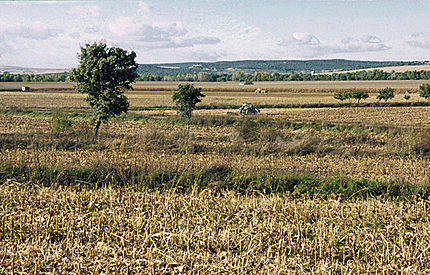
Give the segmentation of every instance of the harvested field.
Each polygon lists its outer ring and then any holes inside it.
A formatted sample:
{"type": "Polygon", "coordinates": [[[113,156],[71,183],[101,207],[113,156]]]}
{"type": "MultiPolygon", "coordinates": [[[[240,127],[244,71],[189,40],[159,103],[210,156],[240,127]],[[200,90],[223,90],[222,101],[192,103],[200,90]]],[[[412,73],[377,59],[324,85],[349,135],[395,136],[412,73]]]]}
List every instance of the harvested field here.
{"type": "Polygon", "coordinates": [[[131,272],[154,273],[256,273],[263,274],[294,273],[403,272],[410,273],[429,272],[430,256],[428,248],[430,244],[429,209],[428,201],[415,200],[399,203],[375,200],[341,202],[335,199],[294,199],[288,196],[239,196],[232,192],[213,193],[207,192],[188,194],[138,192],[122,188],[109,188],[98,190],[76,190],[72,188],[51,188],[25,185],[9,181],[0,185],[0,220],[2,227],[0,234],[1,259],[0,273],[27,273],[40,272],[127,273],[131,272]]]}
{"type": "MultiPolygon", "coordinates": [[[[271,90],[290,91],[295,89],[299,91],[303,89],[320,89],[324,90],[337,89],[349,89],[353,88],[374,89],[379,89],[387,87],[391,87],[397,89],[405,89],[416,90],[422,83],[430,83],[430,80],[382,80],[374,81],[371,80],[367,81],[294,81],[256,82],[252,85],[239,85],[239,82],[195,82],[195,87],[200,87],[204,90],[211,90],[220,91],[224,90],[249,91],[253,91],[257,88],[271,90]]],[[[0,82],[0,90],[7,89],[13,89],[20,90],[22,86],[29,86],[33,89],[52,90],[72,89],[75,84],[68,82],[0,82]]],[[[159,81],[161,82],[151,81],[146,82],[140,81],[133,86],[135,90],[157,91],[164,90],[173,90],[177,89],[178,85],[185,82],[169,82],[159,81]]]]}
{"type": "MultiPolygon", "coordinates": [[[[0,92],[0,273],[252,273],[272,274],[281,273],[430,273],[429,250],[430,144],[430,107],[396,107],[264,108],[255,116],[240,116],[235,109],[215,109],[224,106],[235,106],[247,101],[263,105],[334,102],[332,92],[274,92],[264,95],[241,91],[204,91],[207,95],[201,105],[216,107],[194,111],[189,128],[172,109],[141,110],[149,107],[172,106],[171,91],[134,90],[128,94],[133,110],[127,114],[102,125],[97,143],[91,143],[94,126],[88,118],[90,111],[82,95],[66,90],[39,91],[27,93],[0,92]],[[52,115],[54,111],[65,112],[61,122],[52,115]]],[[[415,92],[410,100],[421,100],[415,92]]],[[[394,100],[403,100],[399,92],[394,100]]],[[[373,93],[368,101],[376,100],[373,93]]]]}
{"type": "MultiPolygon", "coordinates": [[[[244,102],[250,102],[257,105],[277,105],[300,104],[337,104],[340,102],[333,98],[334,91],[328,92],[304,91],[299,93],[295,93],[291,91],[279,92],[270,92],[267,94],[256,94],[252,92],[238,91],[203,91],[206,96],[199,105],[221,108],[225,106],[239,106],[244,102]]],[[[36,108],[84,108],[88,107],[84,95],[71,91],[42,91],[38,92],[0,92],[0,108],[36,108]]],[[[131,108],[169,107],[173,107],[172,96],[173,91],[141,91],[137,90],[126,93],[130,103],[131,108]]],[[[404,91],[396,91],[394,99],[389,102],[423,102],[424,98],[420,98],[419,93],[411,93],[408,101],[404,99],[404,91]]],[[[361,101],[367,103],[374,103],[379,101],[376,99],[377,93],[371,92],[368,99],[361,101]]]]}

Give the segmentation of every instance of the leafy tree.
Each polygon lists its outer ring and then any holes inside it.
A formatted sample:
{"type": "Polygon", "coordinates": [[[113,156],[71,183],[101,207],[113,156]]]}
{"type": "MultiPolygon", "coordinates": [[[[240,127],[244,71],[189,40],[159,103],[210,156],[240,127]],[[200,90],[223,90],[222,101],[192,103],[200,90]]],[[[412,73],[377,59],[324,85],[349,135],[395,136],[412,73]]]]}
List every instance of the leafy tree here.
{"type": "Polygon", "coordinates": [[[386,102],[391,99],[394,98],[394,89],[393,89],[389,87],[379,90],[379,94],[377,95],[377,99],[379,100],[383,100],[382,99],[386,102]]]}
{"type": "Polygon", "coordinates": [[[338,100],[343,101],[347,99],[350,99],[351,98],[351,94],[349,92],[343,91],[339,91],[334,94],[334,98],[338,100]]]}
{"type": "Polygon", "coordinates": [[[189,123],[192,115],[192,111],[196,109],[196,104],[201,102],[201,98],[205,96],[205,95],[201,93],[201,88],[196,88],[191,84],[184,84],[186,85],[179,84],[178,91],[175,91],[171,99],[176,103],[178,112],[186,119],[189,125],[189,123]]]}
{"type": "Polygon", "coordinates": [[[79,66],[71,70],[70,80],[77,82],[76,91],[87,94],[86,100],[93,110],[93,118],[96,123],[95,131],[93,143],[96,139],[101,122],[106,122],[113,117],[127,112],[129,105],[128,99],[124,94],[125,91],[131,89],[131,85],[135,80],[138,75],[137,72],[138,65],[135,60],[136,56],[134,52],[129,53],[121,48],[113,47],[109,47],[104,43],[87,44],[81,48],[81,52],[78,56],[79,60],[79,66]]]}
{"type": "Polygon", "coordinates": [[[420,90],[420,96],[425,98],[427,101],[430,97],[430,84],[423,84],[419,86],[420,90]]]}
{"type": "Polygon", "coordinates": [[[357,103],[359,103],[361,99],[365,99],[369,97],[368,93],[366,91],[362,90],[353,90],[351,94],[351,98],[357,99],[357,103]]]}

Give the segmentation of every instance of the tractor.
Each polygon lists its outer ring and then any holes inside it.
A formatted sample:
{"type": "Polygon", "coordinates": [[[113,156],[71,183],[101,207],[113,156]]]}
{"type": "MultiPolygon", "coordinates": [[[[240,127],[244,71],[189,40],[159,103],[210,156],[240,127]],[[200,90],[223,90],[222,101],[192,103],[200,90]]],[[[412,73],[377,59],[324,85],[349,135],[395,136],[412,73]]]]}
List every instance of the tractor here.
{"type": "Polygon", "coordinates": [[[256,114],[257,112],[261,112],[251,103],[243,103],[241,107],[240,108],[240,114],[246,114],[244,115],[252,114],[256,114]]]}

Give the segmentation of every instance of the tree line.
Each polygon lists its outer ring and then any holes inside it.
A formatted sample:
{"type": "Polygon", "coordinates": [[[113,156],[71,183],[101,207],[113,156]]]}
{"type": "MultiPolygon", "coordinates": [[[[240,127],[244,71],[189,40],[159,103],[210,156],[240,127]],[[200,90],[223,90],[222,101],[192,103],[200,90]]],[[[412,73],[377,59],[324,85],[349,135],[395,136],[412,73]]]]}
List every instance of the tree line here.
{"type": "MultiPolygon", "coordinates": [[[[369,97],[368,91],[357,89],[351,89],[353,90],[340,91],[336,92],[333,97],[336,99],[341,101],[354,99],[357,100],[357,103],[369,97]]],[[[380,89],[376,97],[379,101],[383,100],[386,102],[389,100],[394,98],[394,89],[390,87],[385,87],[387,88],[380,89]]],[[[420,92],[420,96],[428,100],[430,99],[430,84],[423,84],[419,86],[420,92]]],[[[407,91],[404,96],[405,100],[409,100],[411,95],[407,91]]]]}
{"type": "Polygon", "coordinates": [[[68,75],[66,74],[14,74],[5,72],[5,73],[0,74],[0,82],[65,82],[67,79],[68,75]]]}
{"type": "MultiPolygon", "coordinates": [[[[365,71],[325,74],[318,74],[294,72],[290,73],[277,73],[257,72],[253,74],[248,74],[243,72],[227,73],[212,73],[206,72],[175,74],[139,74],[136,81],[176,81],[199,82],[223,82],[232,81],[241,82],[264,81],[336,81],[359,80],[430,80],[430,71],[417,71],[395,72],[385,72],[381,70],[374,70],[372,71],[365,71]]],[[[71,80],[68,74],[18,74],[4,73],[0,75],[0,82],[63,82],[71,80]]]]}

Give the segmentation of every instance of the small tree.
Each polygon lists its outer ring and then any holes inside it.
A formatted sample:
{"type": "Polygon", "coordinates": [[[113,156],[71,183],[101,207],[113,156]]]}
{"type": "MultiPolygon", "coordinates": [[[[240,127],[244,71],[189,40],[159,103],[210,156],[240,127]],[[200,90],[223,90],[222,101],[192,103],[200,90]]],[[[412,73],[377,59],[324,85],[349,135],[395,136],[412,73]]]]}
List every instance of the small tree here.
{"type": "Polygon", "coordinates": [[[379,101],[383,99],[386,102],[391,99],[394,98],[394,89],[393,89],[389,87],[379,90],[379,94],[378,94],[377,98],[379,101]]]}
{"type": "Polygon", "coordinates": [[[427,101],[430,97],[430,84],[423,84],[419,86],[420,90],[420,96],[425,98],[427,101]]]}
{"type": "Polygon", "coordinates": [[[404,97],[405,100],[409,100],[410,98],[410,93],[407,91],[406,90],[404,97]]]}
{"type": "Polygon", "coordinates": [[[350,99],[351,97],[351,96],[348,92],[344,91],[339,91],[334,94],[334,98],[338,100],[343,101],[347,99],[350,99]]]}
{"type": "Polygon", "coordinates": [[[124,94],[125,91],[131,89],[131,85],[135,80],[138,75],[137,72],[138,65],[135,60],[136,56],[134,52],[129,53],[121,48],[107,47],[105,43],[87,44],[81,48],[81,52],[78,56],[79,60],[79,66],[71,71],[70,79],[77,82],[76,91],[87,94],[86,100],[93,110],[93,118],[96,122],[95,131],[93,142],[95,142],[101,122],[106,122],[113,117],[127,112],[129,105],[128,99],[124,94]]]}
{"type": "Polygon", "coordinates": [[[351,94],[352,95],[351,97],[355,99],[357,99],[357,103],[359,103],[361,99],[365,99],[369,97],[369,96],[367,92],[363,90],[353,90],[351,94]]]}
{"type": "Polygon", "coordinates": [[[201,98],[205,96],[205,95],[201,93],[201,88],[196,88],[191,84],[184,84],[186,85],[179,84],[178,91],[175,91],[172,97],[173,100],[177,106],[177,110],[181,115],[183,117],[187,120],[188,126],[191,119],[192,111],[196,109],[196,104],[201,102],[201,98]]]}

